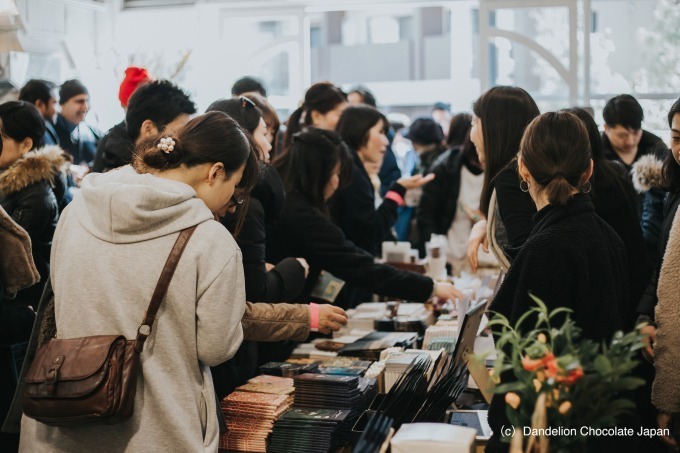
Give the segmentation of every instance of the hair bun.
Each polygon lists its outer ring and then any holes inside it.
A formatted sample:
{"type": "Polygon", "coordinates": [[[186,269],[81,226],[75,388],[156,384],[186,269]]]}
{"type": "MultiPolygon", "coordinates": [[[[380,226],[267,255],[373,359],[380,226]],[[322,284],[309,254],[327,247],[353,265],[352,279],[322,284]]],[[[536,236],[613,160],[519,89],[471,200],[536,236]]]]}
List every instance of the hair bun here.
{"type": "Polygon", "coordinates": [[[182,148],[181,143],[176,135],[165,133],[157,136],[140,144],[137,150],[142,152],[140,153],[144,166],[154,169],[161,170],[178,167],[182,161],[182,148]]]}

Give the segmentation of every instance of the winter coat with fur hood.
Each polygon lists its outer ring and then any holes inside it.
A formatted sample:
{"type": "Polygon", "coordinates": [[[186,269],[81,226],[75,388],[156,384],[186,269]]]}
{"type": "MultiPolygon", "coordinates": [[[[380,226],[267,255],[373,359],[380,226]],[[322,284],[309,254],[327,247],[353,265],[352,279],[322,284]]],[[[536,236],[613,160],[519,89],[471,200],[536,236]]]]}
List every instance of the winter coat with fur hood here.
{"type": "Polygon", "coordinates": [[[49,272],[50,252],[52,240],[59,216],[59,208],[63,201],[66,190],[66,173],[68,166],[68,161],[62,149],[56,146],[51,146],[27,153],[13,163],[6,169],[0,171],[0,204],[15,222],[27,232],[31,240],[33,258],[40,276],[40,282],[19,292],[16,297],[16,302],[37,305],[49,272]]]}

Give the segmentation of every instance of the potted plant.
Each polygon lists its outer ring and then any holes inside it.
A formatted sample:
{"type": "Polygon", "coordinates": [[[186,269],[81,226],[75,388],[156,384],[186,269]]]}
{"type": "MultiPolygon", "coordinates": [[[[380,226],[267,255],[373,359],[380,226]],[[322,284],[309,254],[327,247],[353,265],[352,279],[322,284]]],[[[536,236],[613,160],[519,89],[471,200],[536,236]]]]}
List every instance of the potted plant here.
{"type": "Polygon", "coordinates": [[[497,313],[489,324],[496,334],[497,357],[492,375],[495,394],[504,394],[507,416],[513,426],[511,452],[560,452],[575,451],[585,444],[589,436],[606,435],[633,435],[629,432],[611,432],[630,428],[615,428],[621,416],[635,408],[635,404],[628,398],[630,392],[645,383],[631,373],[637,365],[636,352],[643,347],[642,336],[637,330],[628,333],[616,332],[610,342],[599,343],[581,336],[581,331],[570,317],[571,309],[560,308],[550,311],[542,301],[530,294],[536,305],[519,319],[515,326],[511,326],[507,318],[497,313]],[[524,326],[531,318],[536,324],[528,329],[524,326]],[[554,325],[558,318],[564,320],[560,326],[554,325]],[[501,383],[501,375],[506,382],[501,383]]]}

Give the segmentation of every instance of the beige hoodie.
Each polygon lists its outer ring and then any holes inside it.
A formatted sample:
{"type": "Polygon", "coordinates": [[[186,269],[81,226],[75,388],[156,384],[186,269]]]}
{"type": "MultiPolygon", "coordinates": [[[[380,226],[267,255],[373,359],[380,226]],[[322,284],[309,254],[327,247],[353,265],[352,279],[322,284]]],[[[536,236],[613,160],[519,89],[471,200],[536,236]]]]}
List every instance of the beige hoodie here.
{"type": "Polygon", "coordinates": [[[51,259],[51,277],[55,295],[55,311],[58,337],[65,338],[118,333],[134,338],[148,305],[162,268],[180,230],[199,224],[180,261],[141,357],[141,372],[139,377],[133,417],[125,423],[114,425],[86,425],[75,428],[50,427],[24,417],[22,421],[21,452],[57,451],[81,452],[104,451],[217,451],[219,431],[216,421],[216,405],[209,367],[228,360],[236,352],[243,338],[241,322],[245,306],[244,284],[240,250],[227,230],[213,219],[212,214],[189,185],[148,175],[139,175],[130,166],[103,174],[91,174],[84,179],[81,191],[63,213],[54,237],[51,259]]]}

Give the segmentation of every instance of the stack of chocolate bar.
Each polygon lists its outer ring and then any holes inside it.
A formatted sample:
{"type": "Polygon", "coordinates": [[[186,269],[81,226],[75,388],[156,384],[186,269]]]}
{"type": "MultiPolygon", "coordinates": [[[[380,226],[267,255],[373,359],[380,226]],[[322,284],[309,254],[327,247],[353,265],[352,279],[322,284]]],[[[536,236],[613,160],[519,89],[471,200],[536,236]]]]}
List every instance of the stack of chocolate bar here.
{"type": "Polygon", "coordinates": [[[267,439],[273,429],[275,421],[291,408],[293,400],[292,394],[294,390],[292,379],[263,375],[252,379],[246,384],[238,388],[224,399],[221,404],[227,425],[227,431],[220,439],[220,449],[235,451],[266,452],[267,439]]]}

